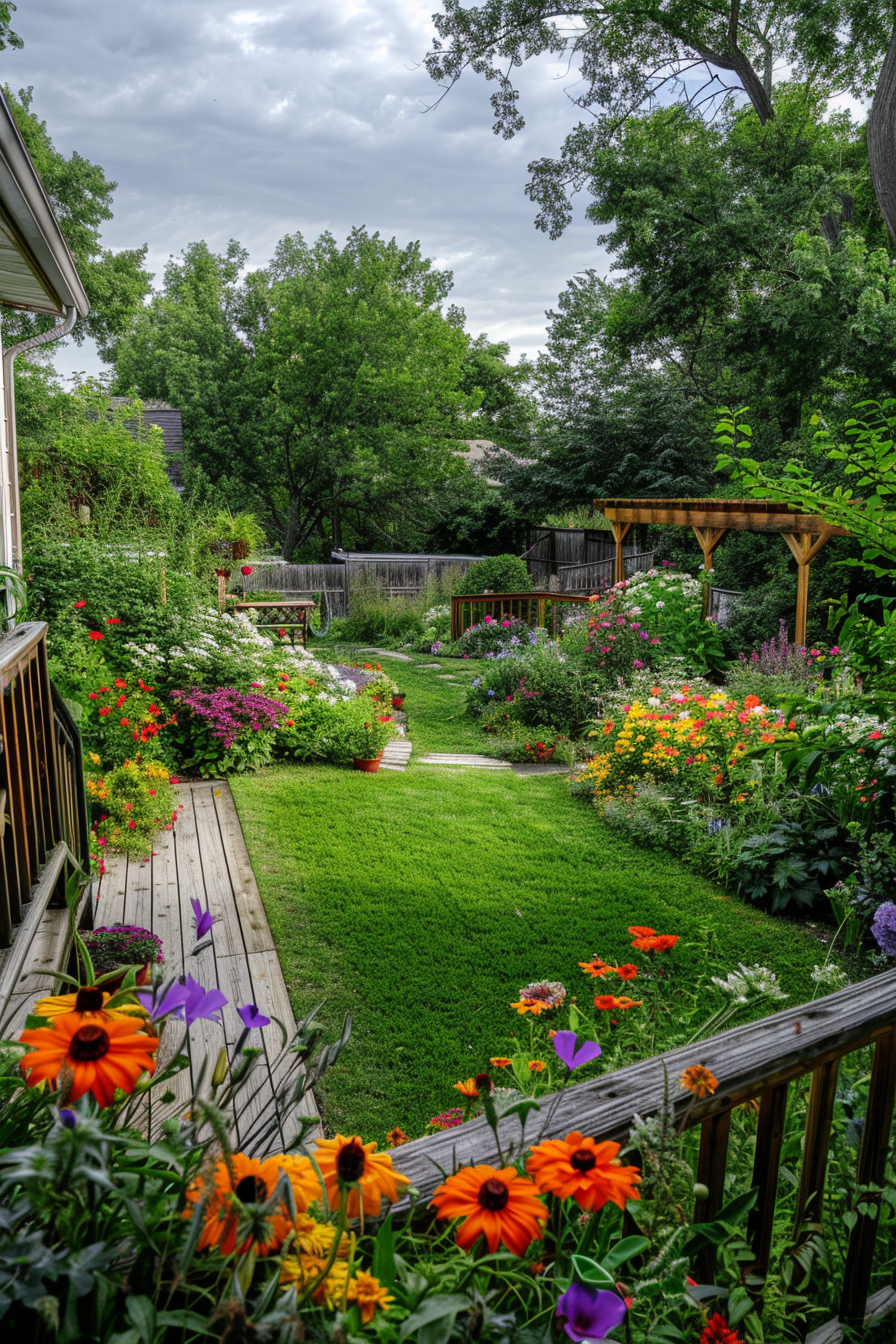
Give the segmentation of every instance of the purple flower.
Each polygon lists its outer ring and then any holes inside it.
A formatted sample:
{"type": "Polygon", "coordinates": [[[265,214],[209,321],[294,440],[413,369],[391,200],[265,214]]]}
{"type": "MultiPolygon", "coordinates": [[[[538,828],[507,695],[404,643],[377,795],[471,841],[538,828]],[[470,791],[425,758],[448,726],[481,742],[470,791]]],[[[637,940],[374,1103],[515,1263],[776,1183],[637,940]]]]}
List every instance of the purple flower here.
{"type": "Polygon", "coordinates": [[[170,1014],[181,1015],[186,995],[186,990],[183,983],[175,982],[159,997],[155,990],[138,990],[135,996],[153,1020],[158,1020],[170,1014]]]}
{"type": "Polygon", "coordinates": [[[238,1009],[238,1014],[244,1025],[247,1030],[255,1028],[263,1028],[270,1024],[271,1019],[261,1013],[256,1005],[250,1003],[238,1009]]]}
{"type": "Polygon", "coordinates": [[[552,1043],[557,1055],[570,1071],[592,1061],[601,1055],[601,1047],[595,1042],[585,1041],[576,1049],[577,1036],[573,1030],[563,1030],[557,1032],[552,1039],[552,1043]]]}
{"type": "Polygon", "coordinates": [[[882,951],[889,956],[896,956],[896,905],[888,900],[877,907],[871,926],[871,931],[882,951]]]}
{"type": "Polygon", "coordinates": [[[196,923],[196,939],[197,943],[210,931],[216,919],[207,909],[203,910],[201,903],[198,898],[191,898],[191,905],[196,923]]]}
{"type": "Polygon", "coordinates": [[[617,1293],[606,1289],[596,1289],[583,1284],[573,1282],[568,1290],[559,1298],[556,1309],[556,1315],[568,1337],[575,1341],[596,1340],[604,1339],[610,1330],[622,1323],[627,1311],[625,1303],[617,1293]]]}
{"type": "Polygon", "coordinates": [[[217,988],[206,990],[188,975],[185,979],[186,996],[184,1003],[184,1016],[188,1027],[199,1019],[216,1020],[219,1011],[228,1003],[226,996],[217,988]]]}
{"type": "Polygon", "coordinates": [[[58,1111],[58,1118],[62,1126],[68,1129],[74,1129],[77,1123],[78,1118],[75,1112],[71,1109],[63,1108],[58,1111]]]}

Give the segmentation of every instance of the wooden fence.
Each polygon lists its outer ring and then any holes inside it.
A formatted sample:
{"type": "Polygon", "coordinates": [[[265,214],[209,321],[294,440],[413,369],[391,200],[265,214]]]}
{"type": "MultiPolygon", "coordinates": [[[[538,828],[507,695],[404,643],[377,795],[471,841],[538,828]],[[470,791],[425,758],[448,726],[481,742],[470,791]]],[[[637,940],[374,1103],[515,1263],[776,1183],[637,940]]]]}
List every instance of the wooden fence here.
{"type": "MultiPolygon", "coordinates": [[[[571,593],[592,594],[604,591],[614,584],[615,553],[608,558],[583,564],[559,566],[558,575],[559,591],[571,593]]],[[[624,558],[626,576],[647,571],[654,566],[655,551],[635,553],[627,553],[624,558]]]]}
{"type": "Polygon", "coordinates": [[[275,592],[284,597],[306,597],[326,592],[325,608],[330,602],[333,616],[348,615],[352,591],[369,586],[376,587],[392,596],[412,596],[423,590],[433,578],[446,583],[466,572],[474,561],[427,557],[418,560],[351,560],[344,563],[323,565],[275,563],[253,564],[251,576],[244,577],[237,568],[232,573],[228,589],[241,597],[250,592],[275,592]]]}
{"type": "Polygon", "coordinates": [[[466,595],[452,596],[451,601],[451,638],[456,641],[465,630],[491,616],[496,621],[517,618],[533,626],[545,627],[546,619],[550,619],[553,636],[557,636],[558,608],[565,603],[584,603],[589,600],[585,596],[546,591],[542,592],[466,595]]]}
{"type": "Polygon", "coordinates": [[[0,947],[10,947],[15,928],[29,912],[34,919],[52,899],[61,899],[67,872],[72,862],[89,871],[89,844],[79,735],[62,701],[52,693],[47,667],[46,623],[24,623],[0,640],[0,947]]]}
{"type": "MultiPolygon", "coordinates": [[[[845,1326],[861,1329],[863,1321],[896,1311],[896,1291],[890,1278],[869,1298],[896,1091],[896,971],[891,971],[821,999],[609,1073],[540,1099],[528,1122],[526,1144],[521,1143],[519,1118],[502,1121],[498,1132],[506,1161],[513,1161],[528,1145],[578,1130],[598,1140],[625,1142],[636,1118],[661,1113],[668,1100],[676,1126],[701,1128],[697,1180],[709,1193],[694,1203],[694,1222],[710,1222],[734,1192],[724,1188],[732,1108],[759,1101],[751,1185],[759,1194],[746,1228],[754,1259],[751,1274],[762,1280],[769,1266],[789,1085],[808,1073],[811,1080],[797,1195],[793,1245],[800,1245],[801,1230],[822,1222],[829,1147],[834,1116],[840,1060],[859,1049],[874,1046],[868,1098],[854,1174],[859,1195],[839,1291],[839,1318],[811,1332],[806,1344],[837,1344],[845,1326]],[[684,1069],[699,1062],[719,1080],[716,1092],[697,1102],[677,1084],[684,1069]]],[[[459,1166],[496,1161],[495,1139],[483,1118],[405,1145],[393,1152],[394,1165],[408,1176],[425,1204],[446,1173],[459,1166]]],[[[713,1282],[713,1254],[691,1269],[702,1282],[713,1282]]],[[[787,1159],[790,1168],[800,1163],[792,1152],[787,1159]]]]}

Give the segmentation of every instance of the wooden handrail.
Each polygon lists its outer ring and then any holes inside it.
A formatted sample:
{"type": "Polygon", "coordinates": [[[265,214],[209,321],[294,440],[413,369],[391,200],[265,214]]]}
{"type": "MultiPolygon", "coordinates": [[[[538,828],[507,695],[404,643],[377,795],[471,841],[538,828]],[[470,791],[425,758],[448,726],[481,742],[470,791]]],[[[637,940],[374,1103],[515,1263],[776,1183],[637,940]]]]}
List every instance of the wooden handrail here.
{"type": "MultiPolygon", "coordinates": [[[[474,607],[492,608],[492,611],[484,611],[483,615],[494,615],[497,607],[496,619],[501,620],[514,616],[532,624],[532,603],[536,603],[536,618],[541,625],[545,602],[565,602],[580,603],[589,601],[586,596],[541,590],[528,592],[500,593],[456,595],[451,597],[451,640],[458,640],[464,629],[462,612],[465,604],[470,606],[471,625],[477,623],[472,619],[474,607]],[[526,604],[526,617],[522,616],[522,605],[526,604]]],[[[554,630],[556,634],[556,609],[554,615],[554,630]]]]}
{"type": "MultiPolygon", "coordinates": [[[[761,1195],[748,1229],[759,1269],[767,1267],[777,1187],[777,1168],[788,1084],[810,1073],[812,1081],[797,1222],[820,1215],[819,1186],[823,1186],[839,1059],[870,1044],[875,1050],[869,1097],[858,1162],[858,1177],[864,1186],[881,1183],[888,1146],[896,1087],[896,971],[890,971],[828,996],[631,1065],[538,1099],[538,1108],[529,1115],[524,1144],[517,1116],[500,1122],[499,1134],[504,1155],[517,1156],[533,1143],[578,1130],[596,1139],[625,1142],[636,1116],[649,1117],[669,1105],[674,1123],[683,1128],[701,1126],[699,1178],[709,1188],[709,1196],[694,1208],[697,1222],[711,1218],[724,1194],[728,1121],[733,1107],[760,1099],[754,1181],[761,1195]],[[719,1080],[716,1093],[699,1102],[679,1087],[679,1079],[686,1067],[700,1063],[719,1080]]],[[[394,1165],[409,1178],[424,1200],[429,1198],[447,1171],[496,1159],[495,1139],[483,1117],[405,1145],[393,1152],[394,1165]]],[[[840,1320],[853,1326],[860,1324],[866,1310],[880,1195],[863,1195],[871,1213],[859,1215],[850,1236],[840,1307],[840,1320]]],[[[406,1200],[396,1211],[409,1208],[406,1200]]]]}

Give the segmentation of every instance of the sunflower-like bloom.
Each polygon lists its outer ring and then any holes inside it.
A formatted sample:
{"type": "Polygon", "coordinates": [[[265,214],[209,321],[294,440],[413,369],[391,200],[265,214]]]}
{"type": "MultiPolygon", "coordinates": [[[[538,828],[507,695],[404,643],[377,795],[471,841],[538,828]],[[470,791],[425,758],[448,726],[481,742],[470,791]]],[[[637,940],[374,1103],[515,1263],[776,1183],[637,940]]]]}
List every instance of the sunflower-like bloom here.
{"type": "Polygon", "coordinates": [[[522,1015],[529,1011],[537,1016],[548,1009],[548,1004],[541,1000],[532,999],[513,1002],[510,1006],[516,1009],[518,1014],[522,1015]]]}
{"type": "Polygon", "coordinates": [[[532,1181],[518,1173],[515,1167],[499,1169],[483,1164],[461,1169],[436,1189],[432,1201],[441,1219],[463,1218],[456,1232],[456,1242],[462,1249],[470,1249],[482,1234],[490,1251],[495,1252],[501,1242],[515,1255],[522,1256],[532,1241],[542,1237],[547,1211],[532,1181]]]}
{"type": "Polygon", "coordinates": [[[325,1305],[331,1309],[345,1307],[349,1280],[349,1265],[342,1259],[337,1259],[323,1278],[328,1258],[304,1253],[297,1256],[287,1256],[282,1259],[280,1271],[280,1284],[294,1286],[301,1292],[315,1285],[310,1299],[317,1305],[325,1305]]]}
{"type": "Polygon", "coordinates": [[[321,1201],[322,1193],[320,1182],[310,1158],[302,1155],[284,1154],[276,1158],[279,1167],[289,1179],[297,1210],[303,1214],[313,1203],[321,1201]]]}
{"type": "Polygon", "coordinates": [[[679,940],[679,935],[664,935],[651,934],[635,936],[631,946],[636,950],[647,952],[661,952],[673,949],[679,940]]]}
{"type": "Polygon", "coordinates": [[[375,1141],[364,1145],[359,1137],[347,1138],[339,1134],[333,1139],[318,1139],[315,1145],[315,1157],[325,1184],[328,1202],[332,1208],[339,1208],[343,1190],[348,1189],[347,1213],[349,1217],[359,1217],[362,1205],[365,1215],[376,1217],[379,1213],[383,1196],[392,1204],[397,1201],[411,1180],[393,1169],[392,1160],[388,1153],[377,1153],[375,1141]]]}
{"type": "Polygon", "coordinates": [[[611,1201],[623,1210],[627,1200],[640,1198],[636,1188],[641,1178],[635,1166],[621,1166],[618,1160],[620,1145],[610,1141],[598,1142],[574,1130],[563,1140],[548,1140],[532,1148],[526,1167],[541,1193],[551,1192],[561,1198],[573,1198],[584,1210],[595,1211],[611,1201]]]}
{"type": "Polygon", "coordinates": [[[460,1081],[453,1085],[454,1089],[459,1091],[461,1095],[470,1100],[477,1100],[479,1096],[479,1090],[476,1084],[475,1078],[471,1078],[460,1081]]]}
{"type": "Polygon", "coordinates": [[[347,1300],[357,1302],[359,1307],[362,1323],[367,1324],[372,1320],[377,1309],[386,1311],[394,1299],[376,1277],[364,1271],[358,1271],[354,1279],[350,1280],[347,1290],[347,1300]]]}
{"type": "Polygon", "coordinates": [[[643,1005],[643,1001],[635,1001],[627,996],[601,995],[595,997],[595,1005],[599,1010],[604,1011],[627,1010],[634,1007],[643,1005]]]}
{"type": "Polygon", "coordinates": [[[499,1057],[490,1057],[490,1063],[493,1067],[505,1069],[511,1067],[512,1067],[513,1062],[511,1058],[497,1056],[499,1057]]]}
{"type": "Polygon", "coordinates": [[[32,1015],[51,1020],[67,1014],[76,1012],[87,1018],[102,1022],[115,1020],[123,1016],[146,1018],[143,1008],[135,1004],[123,1004],[119,1009],[109,1010],[105,1006],[113,996],[98,986],[83,986],[75,993],[46,997],[39,1000],[34,1004],[32,1015]]]}
{"type": "Polygon", "coordinates": [[[694,1065],[685,1069],[680,1078],[680,1084],[682,1088],[691,1092],[697,1100],[701,1100],[713,1094],[718,1086],[718,1080],[709,1069],[701,1065],[694,1065]]]}
{"type": "Polygon", "coordinates": [[[92,1014],[72,1012],[55,1017],[52,1026],[23,1030],[20,1041],[33,1049],[20,1060],[19,1066],[29,1087],[48,1081],[72,1103],[88,1092],[93,1095],[100,1107],[107,1107],[112,1101],[116,1088],[131,1094],[143,1072],[151,1074],[155,1071],[154,1053],[159,1043],[158,1037],[143,1031],[144,1021],[126,1015],[102,1023],[92,1014]]]}
{"type": "Polygon", "coordinates": [[[200,1250],[217,1246],[223,1254],[243,1253],[251,1247],[261,1256],[279,1249],[291,1227],[284,1207],[262,1214],[259,1208],[270,1200],[280,1179],[283,1157],[271,1157],[262,1162],[237,1152],[228,1161],[220,1157],[209,1172],[199,1175],[186,1190],[187,1205],[182,1216],[191,1219],[200,1200],[208,1194],[203,1228],[196,1246],[200,1250]],[[250,1225],[250,1231],[237,1246],[241,1211],[244,1225],[250,1225]]]}

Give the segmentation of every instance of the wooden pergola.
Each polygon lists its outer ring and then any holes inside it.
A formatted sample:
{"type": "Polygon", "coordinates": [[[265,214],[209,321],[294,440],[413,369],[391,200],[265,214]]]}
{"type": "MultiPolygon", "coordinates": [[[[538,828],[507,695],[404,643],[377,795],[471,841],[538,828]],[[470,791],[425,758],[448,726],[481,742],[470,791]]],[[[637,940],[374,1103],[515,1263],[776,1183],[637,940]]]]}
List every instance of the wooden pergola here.
{"type": "MultiPolygon", "coordinates": [[[[811,562],[831,537],[850,535],[845,529],[828,524],[821,517],[802,513],[768,500],[682,499],[594,499],[594,504],[610,522],[616,545],[614,580],[619,583],[624,577],[624,541],[633,524],[646,524],[691,527],[704,555],[704,570],[713,569],[713,553],[728,531],[762,532],[781,535],[791,551],[798,566],[795,642],[805,645],[808,602],[809,569],[811,562]]],[[[704,608],[708,609],[709,587],[704,591],[704,608]]]]}

